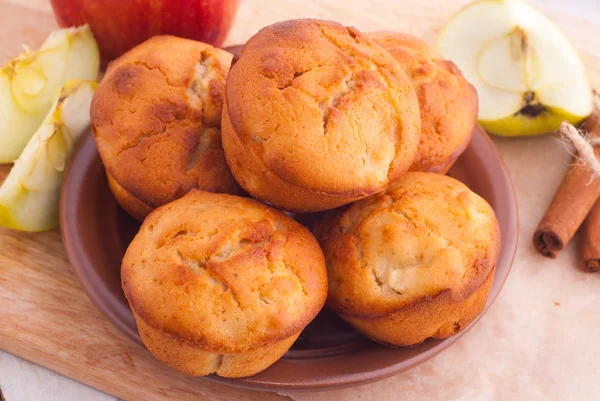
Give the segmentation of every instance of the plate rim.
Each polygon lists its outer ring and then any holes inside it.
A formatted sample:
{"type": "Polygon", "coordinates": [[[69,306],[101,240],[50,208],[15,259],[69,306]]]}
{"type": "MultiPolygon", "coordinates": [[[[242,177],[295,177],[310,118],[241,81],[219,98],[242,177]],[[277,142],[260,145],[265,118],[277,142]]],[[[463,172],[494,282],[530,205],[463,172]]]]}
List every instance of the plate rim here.
{"type": "MultiPolygon", "coordinates": [[[[510,254],[502,270],[506,272],[502,277],[498,276],[498,265],[495,272],[494,282],[500,278],[496,292],[490,293],[484,310],[466,327],[454,336],[441,340],[426,340],[438,342],[434,346],[406,360],[401,360],[383,367],[371,368],[358,372],[346,374],[329,380],[325,377],[308,382],[271,382],[261,381],[259,376],[232,379],[211,375],[199,378],[241,388],[268,391],[290,390],[299,391],[314,391],[344,388],[373,382],[384,379],[413,368],[434,357],[451,346],[468,332],[490,308],[500,293],[510,273],[516,253],[518,241],[519,227],[518,209],[516,195],[512,181],[500,154],[490,137],[478,124],[474,129],[473,141],[483,141],[485,147],[491,148],[498,164],[502,179],[501,183],[494,184],[505,190],[507,199],[508,231],[516,235],[501,239],[502,247],[506,246],[510,254]]],[[[103,286],[92,283],[102,281],[95,271],[83,268],[86,264],[82,259],[81,250],[75,246],[79,230],[71,230],[71,224],[75,227],[79,225],[66,223],[75,213],[70,199],[78,192],[72,190],[71,171],[78,160],[77,156],[86,143],[93,140],[91,130],[88,130],[78,142],[70,158],[65,173],[61,190],[59,208],[61,234],[67,257],[83,290],[92,303],[113,326],[126,338],[139,346],[143,346],[137,331],[133,332],[127,323],[118,315],[117,308],[109,306],[115,302],[101,295],[103,286]],[[89,279],[90,274],[94,276],[98,281],[89,279]]],[[[85,162],[91,164],[93,159],[85,162]]],[[[281,360],[275,364],[285,362],[281,360]]]]}

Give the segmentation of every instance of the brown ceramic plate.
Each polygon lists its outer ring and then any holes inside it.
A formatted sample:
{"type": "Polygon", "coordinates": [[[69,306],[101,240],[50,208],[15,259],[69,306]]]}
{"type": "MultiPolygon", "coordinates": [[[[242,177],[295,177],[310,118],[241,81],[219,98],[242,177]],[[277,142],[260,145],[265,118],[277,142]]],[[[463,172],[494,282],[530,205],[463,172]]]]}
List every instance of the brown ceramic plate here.
{"type": "MultiPolygon", "coordinates": [[[[81,140],[70,161],[62,188],[60,213],[62,233],[68,257],[86,293],[99,310],[127,337],[143,347],[133,317],[120,286],[120,270],[121,260],[129,243],[139,228],[139,224],[127,215],[118,207],[109,190],[104,170],[91,133],[87,133],[81,140]]],[[[341,320],[327,310],[323,310],[315,320],[307,327],[288,353],[270,368],[252,377],[240,379],[226,379],[211,375],[208,379],[236,386],[265,390],[286,389],[320,389],[350,386],[382,379],[411,368],[431,358],[452,344],[467,331],[470,326],[457,335],[445,340],[428,340],[418,346],[394,350],[382,347],[362,338],[341,320]]],[[[496,211],[501,227],[502,245],[493,285],[487,306],[491,304],[497,296],[508,275],[517,244],[517,207],[511,181],[492,142],[481,129],[477,128],[469,146],[449,173],[486,199],[496,211]]]]}

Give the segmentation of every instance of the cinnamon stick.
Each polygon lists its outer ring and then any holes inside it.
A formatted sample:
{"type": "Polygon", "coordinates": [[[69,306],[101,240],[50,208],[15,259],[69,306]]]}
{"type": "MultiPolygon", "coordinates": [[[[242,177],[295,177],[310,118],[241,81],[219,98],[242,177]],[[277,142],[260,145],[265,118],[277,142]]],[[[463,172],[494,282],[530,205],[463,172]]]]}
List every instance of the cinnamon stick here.
{"type": "Polygon", "coordinates": [[[600,271],[600,200],[597,200],[581,227],[581,251],[583,270],[590,272],[596,272],[600,271]]]}
{"type": "MultiPolygon", "coordinates": [[[[572,164],[533,236],[533,242],[536,250],[545,256],[553,258],[572,238],[600,196],[600,180],[591,169],[574,158],[572,164]]],[[[581,127],[585,130],[591,132],[593,136],[600,135],[600,113],[596,110],[581,127]]],[[[596,157],[600,157],[600,147],[596,146],[594,150],[596,157]]]]}

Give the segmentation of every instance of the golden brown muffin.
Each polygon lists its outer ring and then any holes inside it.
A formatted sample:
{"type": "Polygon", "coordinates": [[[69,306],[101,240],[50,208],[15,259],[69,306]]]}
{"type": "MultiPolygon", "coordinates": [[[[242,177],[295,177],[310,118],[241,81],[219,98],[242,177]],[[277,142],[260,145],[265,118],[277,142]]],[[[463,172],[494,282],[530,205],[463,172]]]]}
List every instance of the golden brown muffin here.
{"type": "Polygon", "coordinates": [[[328,306],[363,334],[380,343],[397,346],[416,345],[429,337],[444,338],[453,335],[469,324],[484,308],[493,278],[499,250],[500,237],[499,228],[494,212],[488,203],[455,179],[435,173],[410,172],[384,192],[355,203],[346,208],[333,211],[317,225],[316,232],[324,251],[327,264],[329,283],[328,306]]]}
{"type": "Polygon", "coordinates": [[[226,377],[249,376],[267,368],[286,352],[302,330],[320,311],[327,296],[327,280],[324,256],[316,240],[307,229],[283,213],[254,200],[230,195],[191,190],[186,196],[154,210],[147,218],[125,254],[121,271],[123,289],[134,314],[142,340],[149,350],[163,362],[184,373],[192,375],[205,375],[213,373],[226,377]]]}
{"type": "Polygon", "coordinates": [[[285,210],[303,212],[331,209],[378,192],[403,175],[411,165],[418,146],[420,119],[416,96],[408,79],[391,56],[377,44],[355,29],[332,22],[316,20],[292,20],[271,25],[261,30],[245,44],[240,57],[233,62],[227,81],[227,99],[223,114],[223,143],[228,164],[239,183],[254,197],[267,201],[285,210]]]}
{"type": "Polygon", "coordinates": [[[453,62],[444,59],[424,41],[411,35],[394,32],[375,32],[367,35],[382,46],[393,56],[409,77],[417,94],[420,106],[422,127],[419,148],[411,171],[429,171],[443,173],[447,172],[469,143],[477,120],[478,106],[478,99],[476,90],[465,78],[453,62]]]}
{"type": "Polygon", "coordinates": [[[118,204],[131,216],[140,222],[144,220],[147,215],[154,209],[134,196],[117,183],[111,175],[107,173],[107,179],[109,187],[118,204]]]}
{"type": "Polygon", "coordinates": [[[220,124],[226,76],[232,55],[203,43],[171,36],[157,36],[141,44],[111,63],[94,96],[91,108],[92,128],[99,152],[108,174],[127,192],[151,208],[162,205],[180,197],[194,187],[213,192],[239,193],[241,189],[230,174],[222,149],[220,124]]]}

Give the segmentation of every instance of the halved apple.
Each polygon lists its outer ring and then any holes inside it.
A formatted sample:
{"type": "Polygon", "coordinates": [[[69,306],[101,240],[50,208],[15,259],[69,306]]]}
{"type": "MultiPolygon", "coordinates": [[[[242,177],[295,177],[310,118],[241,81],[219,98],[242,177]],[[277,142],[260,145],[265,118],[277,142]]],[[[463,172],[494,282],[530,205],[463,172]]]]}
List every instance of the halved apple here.
{"type": "Polygon", "coordinates": [[[26,52],[8,61],[0,71],[0,163],[10,163],[18,157],[33,134],[40,125],[59,94],[61,88],[68,79],[96,80],[100,64],[98,46],[88,25],[77,28],[62,29],[52,32],[39,50],[26,52]]]}
{"type": "Polygon", "coordinates": [[[0,187],[0,226],[23,231],[44,231],[58,226],[58,205],[60,188],[66,163],[76,141],[90,124],[90,104],[97,85],[94,81],[73,80],[67,82],[60,93],[60,97],[55,103],[42,124],[28,142],[23,152],[0,187]]]}
{"type": "Polygon", "coordinates": [[[556,130],[564,120],[576,125],[592,113],[592,94],[584,66],[572,44],[541,12],[521,0],[480,0],[465,6],[448,21],[438,34],[436,47],[443,56],[455,62],[469,81],[476,87],[479,97],[479,121],[485,129],[495,134],[509,136],[536,135],[556,130]]]}

